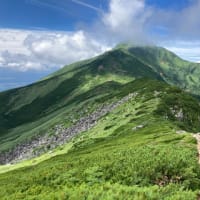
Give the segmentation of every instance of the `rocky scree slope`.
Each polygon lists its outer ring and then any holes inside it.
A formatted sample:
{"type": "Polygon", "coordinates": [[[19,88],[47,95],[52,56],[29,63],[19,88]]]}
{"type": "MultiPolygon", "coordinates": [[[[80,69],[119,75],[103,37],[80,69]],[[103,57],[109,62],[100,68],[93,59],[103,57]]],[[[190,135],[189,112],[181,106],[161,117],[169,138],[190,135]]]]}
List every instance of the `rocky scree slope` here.
{"type": "Polygon", "coordinates": [[[68,128],[66,128],[61,125],[56,125],[54,129],[56,133],[50,136],[49,135],[39,136],[37,138],[33,139],[26,143],[20,144],[15,147],[10,151],[4,153],[0,153],[0,164],[5,164],[18,162],[25,159],[28,159],[39,156],[39,155],[57,147],[58,146],[63,145],[68,141],[78,134],[83,133],[81,132],[87,131],[97,124],[98,120],[102,117],[110,112],[122,104],[126,102],[135,96],[138,93],[134,93],[127,96],[126,96],[120,100],[114,103],[108,105],[104,105],[96,110],[96,111],[92,113],[85,117],[83,117],[76,122],[76,124],[68,128]]]}

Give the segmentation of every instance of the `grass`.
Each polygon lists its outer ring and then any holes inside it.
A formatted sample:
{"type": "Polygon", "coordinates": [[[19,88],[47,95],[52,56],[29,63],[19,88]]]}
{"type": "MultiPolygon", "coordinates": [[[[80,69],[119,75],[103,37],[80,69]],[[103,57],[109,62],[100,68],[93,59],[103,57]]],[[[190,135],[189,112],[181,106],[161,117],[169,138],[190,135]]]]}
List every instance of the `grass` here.
{"type": "MultiPolygon", "coordinates": [[[[199,88],[199,78],[198,64],[186,62],[182,60],[170,52],[162,48],[152,47],[137,47],[133,48],[129,45],[121,45],[111,51],[105,53],[92,59],[72,64],[58,71],[38,82],[25,87],[11,90],[0,93],[0,100],[1,104],[0,109],[0,151],[5,151],[14,147],[15,145],[38,135],[47,133],[55,124],[64,123],[68,126],[70,125],[65,116],[71,115],[71,111],[78,105],[73,102],[79,98],[79,102],[83,103],[88,100],[84,94],[89,92],[93,93],[94,89],[102,86],[109,81],[118,83],[122,85],[142,77],[147,77],[151,79],[155,79],[164,80],[171,84],[179,86],[193,93],[198,94],[199,88]]],[[[109,93],[113,93],[114,87],[109,90],[103,91],[99,94],[99,98],[109,93]]],[[[91,105],[94,103],[91,100],[91,105]]]]}
{"type": "MultiPolygon", "coordinates": [[[[36,83],[20,88],[7,91],[0,93],[0,101],[2,106],[0,106],[0,151],[5,151],[12,148],[17,144],[25,141],[40,134],[45,134],[55,125],[59,123],[70,123],[62,118],[68,115],[72,115],[72,110],[76,111],[77,104],[82,104],[95,94],[95,89],[100,90],[100,94],[96,93],[99,98],[112,93],[118,82],[118,86],[132,81],[140,77],[158,78],[158,75],[147,66],[130,55],[124,53],[123,51],[115,50],[90,60],[73,64],[36,83]],[[110,87],[104,87],[107,83],[110,87]],[[88,98],[88,92],[90,95],[88,98]]],[[[89,104],[93,105],[93,99],[89,104]]]]}
{"type": "Polygon", "coordinates": [[[190,199],[195,199],[199,188],[199,181],[198,177],[200,173],[196,155],[196,145],[192,142],[186,142],[184,138],[189,136],[175,134],[166,122],[158,125],[155,118],[155,122],[150,124],[151,128],[149,127],[133,132],[129,128],[118,134],[115,133],[103,138],[91,138],[84,141],[75,143],[72,149],[66,154],[54,157],[32,167],[24,168],[0,175],[0,184],[1,182],[0,195],[1,199],[62,199],[74,199],[75,197],[91,199],[110,199],[133,198],[137,199],[141,196],[142,199],[183,199],[187,197],[190,199]],[[164,186],[158,188],[159,184],[164,186]]]}
{"type": "Polygon", "coordinates": [[[57,148],[50,152],[48,152],[38,157],[28,160],[20,162],[21,163],[14,164],[0,165],[0,174],[10,171],[26,167],[34,166],[35,165],[58,155],[66,154],[68,151],[72,146],[72,145],[73,144],[69,143],[64,146],[59,148],[57,148]]]}
{"type": "Polygon", "coordinates": [[[155,47],[147,46],[143,47],[119,46],[119,48],[124,49],[125,49],[130,53],[135,56],[141,61],[147,64],[152,67],[153,70],[160,74],[165,81],[170,84],[175,85],[191,93],[195,94],[200,95],[199,90],[200,84],[200,64],[198,63],[194,63],[183,60],[173,53],[163,48],[159,47],[155,47]]]}
{"type": "MultiPolygon", "coordinates": [[[[97,125],[90,130],[72,139],[70,143],[61,149],[55,150],[52,154],[46,154],[39,158],[16,165],[6,168],[11,171],[0,175],[0,196],[1,200],[8,199],[100,199],[174,199],[196,199],[199,191],[200,183],[200,169],[197,156],[196,142],[190,133],[178,134],[175,131],[180,130],[180,126],[173,120],[163,118],[163,115],[155,112],[163,102],[166,95],[174,95],[176,90],[163,83],[145,79],[141,79],[128,84],[115,93],[114,97],[118,99],[131,92],[137,93],[137,96],[117,108],[112,112],[101,118],[97,125]],[[154,91],[161,92],[156,96],[154,91]],[[139,125],[143,125],[143,127],[136,129],[139,125]]],[[[180,92],[178,96],[178,100],[187,101],[189,96],[180,92]]],[[[190,130],[190,126],[184,121],[185,125],[190,130]]],[[[5,168],[0,168],[1,172],[5,172],[5,168]]],[[[187,112],[193,112],[193,107],[187,112]]],[[[110,95],[104,97],[105,99],[110,98],[110,95]]],[[[104,99],[97,99],[97,101],[104,101],[104,99]]]]}
{"type": "Polygon", "coordinates": [[[189,200],[197,199],[200,186],[200,167],[198,163],[196,142],[191,133],[200,131],[199,121],[200,117],[200,108],[198,100],[181,90],[166,84],[163,80],[171,84],[179,86],[195,94],[199,94],[199,65],[181,60],[176,56],[162,48],[142,47],[131,48],[130,46],[122,45],[113,50],[95,58],[83,62],[79,62],[66,67],[36,83],[29,86],[0,93],[0,122],[0,151],[5,151],[20,143],[42,134],[53,134],[53,127],[57,124],[62,124],[66,127],[71,126],[78,119],[96,110],[99,106],[119,100],[130,93],[138,94],[133,98],[100,119],[95,127],[73,138],[69,143],[39,157],[13,165],[0,166],[0,199],[5,200],[30,199],[93,199],[97,200],[126,199],[138,199],[189,200]],[[185,130],[185,134],[176,134],[180,130],[185,130]]]}

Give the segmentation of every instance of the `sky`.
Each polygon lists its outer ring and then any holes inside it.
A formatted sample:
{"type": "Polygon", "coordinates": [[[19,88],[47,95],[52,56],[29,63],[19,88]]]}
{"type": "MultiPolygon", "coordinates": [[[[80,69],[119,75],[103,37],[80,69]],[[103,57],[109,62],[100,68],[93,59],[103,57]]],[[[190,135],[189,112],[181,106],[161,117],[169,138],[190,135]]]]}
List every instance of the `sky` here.
{"type": "Polygon", "coordinates": [[[155,45],[162,46],[178,54],[181,58],[195,62],[200,62],[200,0],[170,0],[166,1],[162,0],[0,0],[0,91],[29,84],[59,69],[65,65],[92,57],[100,54],[112,48],[117,44],[121,42],[129,42],[135,45],[155,45]]]}

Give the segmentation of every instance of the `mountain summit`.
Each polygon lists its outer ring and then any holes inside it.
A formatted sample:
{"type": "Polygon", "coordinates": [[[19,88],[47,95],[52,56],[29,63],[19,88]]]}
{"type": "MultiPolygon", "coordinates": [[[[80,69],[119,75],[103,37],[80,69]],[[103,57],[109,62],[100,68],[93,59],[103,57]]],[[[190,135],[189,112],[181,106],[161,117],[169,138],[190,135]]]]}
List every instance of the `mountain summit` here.
{"type": "Polygon", "coordinates": [[[66,66],[40,81],[25,87],[10,90],[0,93],[0,161],[2,165],[0,179],[0,197],[12,199],[32,199],[36,198],[43,199],[60,199],[63,194],[63,199],[83,199],[87,197],[94,199],[132,199],[132,195],[137,199],[195,199],[197,190],[200,186],[200,171],[197,154],[196,141],[192,134],[200,132],[200,107],[198,98],[200,85],[200,64],[185,61],[164,48],[151,46],[135,47],[128,45],[119,45],[114,49],[94,58],[66,66]],[[11,171],[17,167],[18,171],[11,171]]]}

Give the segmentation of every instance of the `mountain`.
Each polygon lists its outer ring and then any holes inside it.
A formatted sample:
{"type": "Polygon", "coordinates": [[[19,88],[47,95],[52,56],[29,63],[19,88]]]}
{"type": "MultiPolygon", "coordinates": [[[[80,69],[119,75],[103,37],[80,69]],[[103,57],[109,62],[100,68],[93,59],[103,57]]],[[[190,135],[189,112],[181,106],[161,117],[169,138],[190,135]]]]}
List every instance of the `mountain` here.
{"type": "MultiPolygon", "coordinates": [[[[150,68],[146,65],[138,60],[134,56],[127,54],[120,50],[113,50],[115,51],[108,52],[94,59],[70,65],[41,81],[31,85],[17,89],[7,91],[0,94],[0,101],[2,106],[0,108],[0,123],[1,131],[0,140],[1,142],[0,151],[13,147],[16,143],[21,142],[34,135],[42,134],[58,123],[64,123],[68,126],[70,122],[68,119],[68,115],[72,115],[71,111],[74,107],[76,113],[82,106],[76,107],[79,102],[83,103],[88,99],[87,95],[92,95],[96,90],[96,86],[106,88],[107,92],[111,92],[116,86],[129,82],[137,78],[144,77],[161,80],[162,78],[150,68]]],[[[95,95],[95,99],[107,93],[104,89],[95,95]]],[[[88,102],[92,105],[92,99],[88,102]]]]}
{"type": "MultiPolygon", "coordinates": [[[[127,83],[141,77],[146,77],[165,81],[170,84],[180,87],[195,94],[199,94],[199,87],[200,82],[199,77],[200,70],[199,64],[184,61],[172,53],[163,48],[155,47],[129,47],[125,45],[121,45],[111,51],[105,53],[95,58],[67,66],[39,82],[28,86],[0,93],[0,101],[2,106],[0,108],[0,140],[1,142],[0,151],[6,150],[11,148],[18,143],[31,138],[33,136],[43,134],[49,129],[58,123],[66,123],[70,125],[70,123],[66,116],[69,115],[76,101],[80,100],[84,103],[84,92],[95,92],[95,87],[107,84],[122,84],[127,83]]],[[[109,85],[106,89],[112,91],[109,85]]],[[[99,94],[100,97],[104,94],[99,94]]]]}
{"type": "Polygon", "coordinates": [[[186,61],[178,57],[178,56],[162,47],[130,47],[124,46],[123,48],[127,49],[128,52],[135,56],[144,63],[148,65],[162,77],[167,83],[178,86],[178,87],[182,88],[187,91],[194,94],[200,95],[199,89],[200,87],[200,64],[198,63],[194,63],[186,61]]]}
{"type": "Polygon", "coordinates": [[[0,166],[0,199],[151,199],[197,199],[200,182],[200,167],[198,162],[195,133],[200,132],[200,107],[198,98],[191,94],[199,95],[197,89],[189,77],[198,82],[198,64],[185,61],[163,48],[157,47],[134,47],[127,45],[119,45],[114,49],[94,58],[67,66],[38,82],[25,87],[11,90],[0,93],[0,162],[3,166],[0,166]]]}

